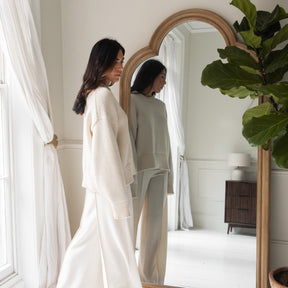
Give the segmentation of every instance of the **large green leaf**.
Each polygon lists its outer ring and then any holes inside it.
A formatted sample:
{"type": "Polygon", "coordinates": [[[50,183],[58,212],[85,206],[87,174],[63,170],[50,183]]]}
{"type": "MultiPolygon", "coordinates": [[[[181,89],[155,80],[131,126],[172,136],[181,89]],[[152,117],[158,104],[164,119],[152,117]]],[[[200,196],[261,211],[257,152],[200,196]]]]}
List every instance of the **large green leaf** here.
{"type": "Polygon", "coordinates": [[[288,65],[288,43],[284,48],[280,50],[272,51],[268,56],[265,62],[264,63],[264,67],[265,73],[270,73],[276,71],[276,70],[288,65]]]}
{"type": "Polygon", "coordinates": [[[272,12],[270,13],[266,11],[257,11],[263,13],[260,15],[258,14],[257,20],[256,22],[257,30],[262,31],[266,30],[268,27],[273,25],[277,23],[281,20],[288,18],[288,15],[284,9],[278,5],[276,5],[276,6],[272,12]]]}
{"type": "Polygon", "coordinates": [[[257,11],[257,16],[255,32],[256,35],[261,36],[262,40],[262,42],[272,37],[273,37],[273,35],[281,29],[281,26],[279,22],[271,23],[270,24],[271,18],[271,13],[270,13],[266,11],[257,11]],[[267,23],[270,23],[268,26],[267,23]]]}
{"type": "Polygon", "coordinates": [[[243,31],[247,31],[250,30],[250,27],[246,17],[243,17],[243,18],[240,24],[239,25],[238,21],[235,21],[233,25],[233,26],[236,32],[239,33],[243,31]]]}
{"type": "Polygon", "coordinates": [[[288,63],[287,65],[282,67],[271,73],[269,73],[265,75],[266,83],[272,84],[277,82],[281,81],[285,74],[288,70],[288,63]]]}
{"type": "Polygon", "coordinates": [[[253,28],[248,31],[244,31],[240,32],[241,35],[246,45],[253,48],[255,50],[261,47],[262,38],[259,36],[255,35],[253,28]]]}
{"type": "Polygon", "coordinates": [[[270,114],[271,109],[271,105],[268,101],[264,103],[246,110],[242,117],[242,125],[246,125],[253,117],[256,118],[262,117],[262,116],[270,114]]]}
{"type": "Polygon", "coordinates": [[[275,36],[263,42],[262,45],[263,48],[260,54],[261,57],[263,57],[273,50],[278,45],[283,42],[287,40],[288,40],[288,24],[286,24],[275,36]]]}
{"type": "Polygon", "coordinates": [[[249,96],[254,99],[255,98],[256,98],[255,92],[246,88],[246,87],[241,86],[239,87],[234,87],[228,90],[224,90],[220,89],[221,93],[227,95],[231,97],[236,97],[242,99],[243,99],[249,96]]]}
{"type": "Polygon", "coordinates": [[[286,130],[286,133],[276,138],[273,143],[272,153],[272,157],[276,164],[280,167],[286,169],[288,169],[288,133],[286,130]]]}
{"type": "Polygon", "coordinates": [[[256,25],[256,29],[257,33],[261,34],[266,28],[271,26],[266,24],[270,23],[271,13],[267,11],[265,11],[259,10],[261,11],[257,11],[256,25]]]}
{"type": "Polygon", "coordinates": [[[232,2],[230,4],[236,7],[241,10],[246,17],[250,25],[250,30],[252,27],[253,31],[256,24],[257,13],[255,5],[254,5],[249,1],[251,0],[232,0],[232,2]]]}
{"type": "Polygon", "coordinates": [[[253,118],[244,125],[242,133],[247,140],[251,146],[265,145],[271,139],[279,135],[285,128],[288,124],[288,114],[279,114],[273,113],[275,114],[270,114],[257,118],[253,118]]]}
{"type": "Polygon", "coordinates": [[[227,46],[223,49],[219,49],[217,50],[221,58],[224,59],[228,58],[228,61],[239,66],[246,66],[251,67],[255,69],[259,69],[259,65],[255,59],[247,52],[246,51],[235,46],[227,46]]]}
{"type": "Polygon", "coordinates": [[[268,84],[259,88],[259,89],[264,95],[268,96],[272,96],[276,97],[280,99],[283,98],[287,98],[288,100],[288,82],[280,82],[282,83],[274,84],[268,84]]]}
{"type": "Polygon", "coordinates": [[[217,60],[206,66],[202,72],[201,81],[202,85],[206,85],[212,88],[218,88],[224,90],[229,90],[235,87],[239,87],[241,86],[248,87],[248,85],[258,84],[262,84],[262,78],[258,75],[252,74],[245,71],[236,65],[230,63],[222,64],[221,60],[217,60]]]}

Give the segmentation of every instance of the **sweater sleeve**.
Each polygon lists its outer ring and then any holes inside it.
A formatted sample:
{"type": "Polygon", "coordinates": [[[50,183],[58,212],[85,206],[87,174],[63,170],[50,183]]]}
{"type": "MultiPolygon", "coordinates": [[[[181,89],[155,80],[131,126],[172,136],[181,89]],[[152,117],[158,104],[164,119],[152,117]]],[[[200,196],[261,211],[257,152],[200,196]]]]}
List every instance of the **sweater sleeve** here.
{"type": "MultiPolygon", "coordinates": [[[[129,131],[133,156],[134,165],[137,171],[138,166],[137,161],[136,143],[137,131],[137,114],[135,105],[134,101],[133,96],[131,96],[130,100],[129,119],[129,131]]],[[[137,197],[138,193],[137,194],[138,187],[137,178],[135,174],[134,176],[134,180],[130,187],[131,189],[132,197],[135,198],[137,197]]]]}
{"type": "Polygon", "coordinates": [[[137,133],[137,129],[138,125],[137,120],[137,113],[136,108],[135,101],[132,96],[130,100],[129,119],[129,132],[130,136],[134,162],[136,168],[137,170],[137,154],[136,149],[137,133]]]}
{"type": "MultiPolygon", "coordinates": [[[[168,160],[169,165],[168,182],[168,189],[167,193],[170,194],[174,194],[173,185],[174,180],[173,169],[172,155],[171,148],[170,137],[168,129],[168,125],[167,127],[167,135],[169,151],[168,160]]],[[[166,124],[167,122],[167,113],[166,106],[163,102],[163,107],[165,112],[166,124]]]]}
{"type": "Polygon", "coordinates": [[[114,219],[126,218],[130,216],[128,204],[129,203],[128,194],[125,183],[124,168],[121,159],[117,142],[117,132],[112,122],[105,118],[99,120],[91,127],[92,133],[92,148],[91,171],[90,172],[97,191],[107,198],[112,207],[114,219]]]}
{"type": "Polygon", "coordinates": [[[173,174],[173,170],[172,157],[171,152],[170,150],[169,157],[169,166],[168,181],[168,189],[167,193],[170,194],[174,194],[173,185],[173,178],[174,180],[173,174]]]}
{"type": "Polygon", "coordinates": [[[137,115],[135,103],[135,99],[134,101],[132,94],[131,96],[130,102],[129,117],[129,126],[131,137],[134,143],[133,143],[135,147],[136,136],[137,134],[137,115]]]}

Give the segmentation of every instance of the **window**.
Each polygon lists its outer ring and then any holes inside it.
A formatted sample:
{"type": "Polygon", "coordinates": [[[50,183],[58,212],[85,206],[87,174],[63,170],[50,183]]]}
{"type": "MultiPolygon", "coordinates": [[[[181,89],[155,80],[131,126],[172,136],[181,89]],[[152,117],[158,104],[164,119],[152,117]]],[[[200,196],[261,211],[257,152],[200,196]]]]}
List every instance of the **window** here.
{"type": "Polygon", "coordinates": [[[38,237],[37,223],[38,224],[36,201],[42,201],[37,197],[36,188],[41,187],[41,177],[35,177],[34,165],[41,161],[41,156],[34,157],[34,150],[42,151],[43,143],[34,137],[35,127],[31,118],[26,108],[25,98],[19,82],[15,74],[10,67],[10,62],[5,59],[6,55],[2,53],[0,44],[0,288],[9,288],[39,287],[39,280],[38,249],[37,243],[38,237]]]}
{"type": "Polygon", "coordinates": [[[10,140],[9,131],[9,115],[7,91],[8,89],[7,80],[7,68],[5,65],[5,60],[0,46],[0,284],[6,281],[14,272],[14,255],[13,226],[14,228],[13,222],[12,195],[11,190],[10,163],[9,138],[10,140]]]}

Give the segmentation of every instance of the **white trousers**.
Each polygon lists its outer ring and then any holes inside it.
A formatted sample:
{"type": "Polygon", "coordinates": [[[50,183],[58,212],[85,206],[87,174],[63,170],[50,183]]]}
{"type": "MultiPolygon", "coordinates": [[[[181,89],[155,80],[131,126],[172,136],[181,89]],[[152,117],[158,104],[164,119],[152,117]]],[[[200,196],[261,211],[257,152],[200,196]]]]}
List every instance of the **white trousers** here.
{"type": "Polygon", "coordinates": [[[136,247],[137,232],[139,220],[141,215],[140,241],[138,267],[140,276],[142,282],[163,285],[165,276],[167,252],[167,196],[168,170],[151,169],[138,172],[137,175],[137,184],[136,197],[133,201],[134,215],[134,246],[136,247]]]}
{"type": "MultiPolygon", "coordinates": [[[[80,225],[66,252],[59,277],[57,288],[138,288],[142,287],[139,276],[134,252],[133,241],[133,217],[126,218],[115,220],[113,217],[112,210],[107,200],[102,196],[96,193],[86,191],[86,195],[84,207],[80,225]]],[[[133,215],[130,187],[128,189],[127,193],[130,198],[131,208],[131,215],[133,215]]]]}

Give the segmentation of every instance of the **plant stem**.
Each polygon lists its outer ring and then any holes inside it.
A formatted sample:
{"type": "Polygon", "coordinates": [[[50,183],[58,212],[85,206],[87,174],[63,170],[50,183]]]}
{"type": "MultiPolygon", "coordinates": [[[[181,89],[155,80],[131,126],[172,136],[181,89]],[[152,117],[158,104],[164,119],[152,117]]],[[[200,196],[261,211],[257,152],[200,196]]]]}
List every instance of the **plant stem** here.
{"type": "MultiPolygon", "coordinates": [[[[260,74],[263,81],[262,85],[264,86],[267,85],[267,81],[265,75],[263,62],[263,58],[261,56],[260,58],[257,50],[256,52],[258,58],[259,68],[259,70],[260,74]]],[[[278,112],[279,111],[278,106],[278,105],[275,101],[272,95],[271,97],[270,95],[269,100],[273,107],[276,112],[278,112]]]]}
{"type": "Polygon", "coordinates": [[[270,102],[272,105],[275,111],[278,112],[279,111],[278,106],[278,105],[275,101],[273,97],[274,96],[270,96],[269,98],[270,102]]]}

